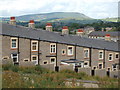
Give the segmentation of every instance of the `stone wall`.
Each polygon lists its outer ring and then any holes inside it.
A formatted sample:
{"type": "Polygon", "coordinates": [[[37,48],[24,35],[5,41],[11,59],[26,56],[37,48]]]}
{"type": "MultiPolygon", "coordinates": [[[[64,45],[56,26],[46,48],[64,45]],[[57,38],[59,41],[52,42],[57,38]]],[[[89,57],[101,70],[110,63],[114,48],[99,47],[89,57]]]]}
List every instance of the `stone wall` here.
{"type": "Polygon", "coordinates": [[[98,69],[96,70],[95,71],[95,76],[103,77],[107,76],[106,70],[104,69],[99,69],[101,70],[98,69]]]}
{"type": "Polygon", "coordinates": [[[60,65],[60,69],[58,70],[66,70],[64,69],[69,70],[74,70],[73,67],[73,65],[60,65]]]}
{"type": "Polygon", "coordinates": [[[78,72],[85,72],[87,75],[91,75],[91,68],[78,68],[78,72]]]}

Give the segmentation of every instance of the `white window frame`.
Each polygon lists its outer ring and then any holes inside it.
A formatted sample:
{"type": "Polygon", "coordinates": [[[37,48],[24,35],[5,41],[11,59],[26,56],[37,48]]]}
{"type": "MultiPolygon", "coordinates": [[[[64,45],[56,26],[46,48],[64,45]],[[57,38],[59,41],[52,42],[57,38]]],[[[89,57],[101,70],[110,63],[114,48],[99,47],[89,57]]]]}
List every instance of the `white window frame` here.
{"type": "Polygon", "coordinates": [[[31,41],[31,51],[38,51],[38,41],[31,41]],[[33,50],[33,44],[34,42],[37,43],[36,46],[36,50],[33,50]]]}
{"type": "Polygon", "coordinates": [[[50,53],[56,53],[56,43],[51,43],[50,46],[50,53]],[[52,46],[55,45],[55,47],[52,46]]]}
{"type": "Polygon", "coordinates": [[[115,53],[115,59],[119,59],[119,53],[115,53]],[[118,55],[118,58],[116,58],[116,55],[118,55]]]}
{"type": "MultiPolygon", "coordinates": [[[[17,61],[15,62],[18,62],[18,54],[15,55],[17,55],[16,59],[17,57],[17,61]]],[[[11,58],[13,59],[13,54],[11,54],[11,58]]],[[[14,62],[14,61],[13,60],[13,62],[14,62]]]]}
{"type": "Polygon", "coordinates": [[[50,57],[50,62],[51,64],[55,64],[56,62],[56,57],[50,57]],[[51,62],[51,59],[55,59],[55,61],[53,62],[51,62]]]}
{"type": "Polygon", "coordinates": [[[35,65],[39,64],[38,63],[38,55],[32,55],[31,57],[31,61],[34,62],[36,62],[35,65]],[[33,60],[33,57],[36,57],[36,60],[33,60]]]}
{"type": "Polygon", "coordinates": [[[104,54],[103,50],[99,50],[99,59],[103,59],[104,58],[104,54]],[[103,54],[100,53],[101,51],[102,53],[103,54]],[[103,57],[100,57],[101,56],[103,57]]]}
{"type": "Polygon", "coordinates": [[[64,55],[66,54],[66,49],[62,49],[62,53],[61,51],[62,55],[64,55]],[[63,53],[64,50],[65,53],[63,53]]]}
{"type": "Polygon", "coordinates": [[[97,70],[97,66],[93,66],[92,69],[95,70],[97,70]],[[95,68],[96,69],[94,69],[94,68],[95,68]]]}
{"type": "Polygon", "coordinates": [[[103,69],[103,63],[98,63],[98,68],[99,70],[99,65],[102,64],[102,68],[100,69],[103,69]]]}
{"type": "Polygon", "coordinates": [[[112,67],[112,71],[117,71],[119,66],[117,64],[115,69],[114,67],[113,69],[113,64],[112,67]]]}
{"type": "Polygon", "coordinates": [[[18,38],[13,38],[12,36],[11,41],[11,48],[14,49],[18,48],[18,38]],[[12,43],[13,45],[12,41],[13,39],[16,40],[16,47],[12,47],[12,43]]]}
{"type": "Polygon", "coordinates": [[[110,53],[109,52],[108,56],[108,60],[110,61],[114,60],[113,59],[113,53],[110,53]],[[112,55],[111,60],[109,58],[110,58],[110,54],[112,55]]]}
{"type": "Polygon", "coordinates": [[[107,67],[107,71],[111,71],[111,68],[112,67],[107,67]],[[108,70],[109,68],[110,70],[108,70]]]}
{"type": "Polygon", "coordinates": [[[5,56],[1,58],[4,59],[5,59],[5,60],[10,58],[8,57],[10,56],[5,56]]]}
{"type": "Polygon", "coordinates": [[[85,61],[84,63],[84,67],[86,68],[89,67],[89,61],[85,61]],[[86,66],[85,64],[86,62],[87,64],[86,66]]]}
{"type": "Polygon", "coordinates": [[[47,65],[48,64],[48,60],[44,60],[43,63],[43,65],[47,65]],[[47,62],[47,64],[44,64],[44,62],[47,62]]]}
{"type": "Polygon", "coordinates": [[[67,48],[67,52],[68,56],[74,55],[73,54],[74,50],[73,46],[72,46],[68,46],[67,48]],[[72,49],[72,53],[68,53],[70,52],[69,49],[71,47],[72,49]]]}
{"type": "Polygon", "coordinates": [[[86,58],[89,58],[89,48],[84,48],[83,54],[85,59],[86,58]],[[86,57],[85,52],[87,49],[88,53],[87,57],[86,57]]]}
{"type": "Polygon", "coordinates": [[[24,62],[29,62],[29,59],[27,58],[23,59],[24,62]],[[24,61],[27,60],[28,60],[28,61],[24,61]]]}

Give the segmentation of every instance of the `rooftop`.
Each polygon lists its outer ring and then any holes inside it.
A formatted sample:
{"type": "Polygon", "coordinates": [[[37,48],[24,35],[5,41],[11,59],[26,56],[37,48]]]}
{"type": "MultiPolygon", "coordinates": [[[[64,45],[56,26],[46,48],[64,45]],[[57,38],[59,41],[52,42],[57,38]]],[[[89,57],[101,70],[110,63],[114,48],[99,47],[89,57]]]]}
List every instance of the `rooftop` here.
{"type": "Polygon", "coordinates": [[[91,36],[102,36],[103,38],[106,34],[110,34],[109,35],[114,37],[119,36],[120,36],[120,32],[118,31],[111,32],[99,31],[96,31],[92,32],[88,35],[91,36]]]}
{"type": "Polygon", "coordinates": [[[24,38],[26,38],[35,39],[40,40],[38,39],[47,41],[52,42],[54,42],[63,43],[71,45],[76,45],[86,47],[88,47],[100,49],[105,49],[113,51],[120,51],[118,48],[118,42],[113,42],[101,40],[94,39],[82,37],[75,35],[61,35],[61,33],[51,32],[45,30],[39,29],[34,29],[26,27],[15,25],[17,26],[10,25],[5,23],[1,23],[2,27],[0,34],[1,35],[17,36],[24,38]]]}

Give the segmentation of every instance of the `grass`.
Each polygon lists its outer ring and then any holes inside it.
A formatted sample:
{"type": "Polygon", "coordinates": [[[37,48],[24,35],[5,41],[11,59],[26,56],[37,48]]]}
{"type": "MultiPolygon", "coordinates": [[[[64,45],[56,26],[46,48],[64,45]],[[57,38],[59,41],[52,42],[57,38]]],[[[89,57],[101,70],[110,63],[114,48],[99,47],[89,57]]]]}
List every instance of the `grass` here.
{"type": "Polygon", "coordinates": [[[77,73],[73,71],[67,70],[63,70],[59,72],[56,72],[45,69],[39,66],[31,67],[27,68],[29,67],[21,67],[9,65],[5,65],[7,66],[3,66],[3,71],[2,75],[3,75],[2,87],[5,88],[82,88],[82,86],[76,87],[77,86],[72,86],[68,87],[64,85],[66,84],[64,83],[66,79],[74,79],[87,80],[91,80],[100,82],[99,87],[102,88],[117,88],[118,86],[118,79],[111,78],[107,77],[101,78],[97,76],[91,77],[93,76],[89,76],[84,73],[80,72],[82,73],[77,73]]]}

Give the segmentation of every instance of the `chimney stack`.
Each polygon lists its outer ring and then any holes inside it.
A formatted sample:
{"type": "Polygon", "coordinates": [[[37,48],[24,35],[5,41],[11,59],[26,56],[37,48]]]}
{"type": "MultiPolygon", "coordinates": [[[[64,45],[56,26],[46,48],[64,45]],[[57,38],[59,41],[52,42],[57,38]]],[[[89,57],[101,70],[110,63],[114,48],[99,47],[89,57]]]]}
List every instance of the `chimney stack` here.
{"type": "Polygon", "coordinates": [[[12,25],[16,25],[16,22],[15,17],[10,17],[10,19],[9,24],[12,25]]]}
{"type": "Polygon", "coordinates": [[[33,28],[34,30],[35,26],[34,20],[30,20],[28,26],[29,28],[33,28]]]}
{"type": "Polygon", "coordinates": [[[68,26],[63,26],[62,31],[62,35],[66,34],[67,36],[69,33],[69,31],[68,26]]]}
{"type": "Polygon", "coordinates": [[[106,42],[107,41],[111,41],[111,39],[110,34],[106,34],[105,37],[106,42]]]}
{"type": "Polygon", "coordinates": [[[47,23],[46,26],[46,30],[52,32],[53,31],[52,28],[52,24],[51,23],[47,23]]]}
{"type": "Polygon", "coordinates": [[[82,37],[84,32],[83,31],[82,29],[78,29],[76,33],[78,35],[76,36],[81,36],[82,37]]]}

